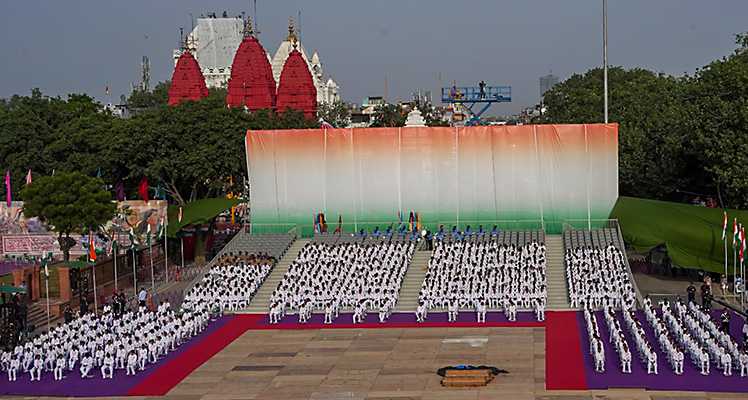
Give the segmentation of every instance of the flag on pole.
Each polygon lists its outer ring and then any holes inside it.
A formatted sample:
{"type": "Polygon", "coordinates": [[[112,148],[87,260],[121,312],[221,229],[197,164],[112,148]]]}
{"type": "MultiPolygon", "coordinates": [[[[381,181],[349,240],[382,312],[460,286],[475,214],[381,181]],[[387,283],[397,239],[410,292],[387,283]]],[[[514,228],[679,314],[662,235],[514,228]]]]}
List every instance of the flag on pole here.
{"type": "Polygon", "coordinates": [[[741,265],[744,263],[744,252],[746,248],[745,233],[744,227],[741,224],[740,231],[740,242],[741,244],[739,252],[741,265]]]}
{"type": "Polygon", "coordinates": [[[6,204],[8,208],[10,208],[12,204],[12,197],[11,184],[10,171],[6,170],[5,180],[6,192],[6,204]]]}
{"type": "Polygon", "coordinates": [[[117,252],[118,243],[116,237],[117,236],[113,236],[110,249],[109,254],[116,254],[117,252]]]}
{"type": "Polygon", "coordinates": [[[732,244],[733,248],[735,248],[737,244],[737,240],[739,239],[739,234],[737,220],[738,219],[734,218],[733,225],[733,240],[732,244]]]}
{"type": "Polygon", "coordinates": [[[133,227],[130,227],[130,231],[129,229],[128,235],[130,242],[130,250],[135,250],[136,248],[136,238],[135,233],[133,227]]]}
{"type": "Polygon", "coordinates": [[[96,253],[95,244],[95,238],[94,234],[90,230],[89,235],[89,243],[88,254],[89,262],[93,262],[92,263],[96,262],[97,257],[96,253]]]}
{"type": "Polygon", "coordinates": [[[162,217],[159,221],[159,223],[157,227],[157,232],[156,237],[159,239],[163,238],[165,233],[165,228],[164,217],[162,217]]]}
{"type": "Polygon", "coordinates": [[[143,177],[140,182],[139,187],[139,194],[142,200],[146,202],[148,202],[149,198],[149,189],[147,177],[143,177]]]}
{"type": "Polygon", "coordinates": [[[724,241],[726,237],[726,233],[728,222],[728,216],[726,211],[723,211],[723,221],[722,240],[724,241]]]}
{"type": "Polygon", "coordinates": [[[30,168],[27,173],[26,180],[26,184],[27,186],[31,184],[32,182],[32,172],[30,168]]]}
{"type": "Polygon", "coordinates": [[[110,89],[108,85],[106,85],[105,88],[105,93],[108,97],[110,94],[110,89]]]}
{"type": "Polygon", "coordinates": [[[336,230],[335,228],[335,233],[342,233],[342,215],[339,214],[338,224],[336,230]]]}
{"type": "Polygon", "coordinates": [[[146,221],[147,228],[146,231],[146,238],[147,246],[150,247],[151,245],[151,232],[152,234],[151,224],[146,221]]]}

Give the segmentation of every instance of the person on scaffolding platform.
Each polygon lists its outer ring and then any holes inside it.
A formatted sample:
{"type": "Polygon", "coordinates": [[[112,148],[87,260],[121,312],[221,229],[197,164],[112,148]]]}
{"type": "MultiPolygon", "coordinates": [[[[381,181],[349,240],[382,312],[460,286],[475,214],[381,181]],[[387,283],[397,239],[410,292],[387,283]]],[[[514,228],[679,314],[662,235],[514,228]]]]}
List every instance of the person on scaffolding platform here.
{"type": "Polygon", "coordinates": [[[478,85],[479,85],[480,98],[483,99],[486,97],[486,90],[485,92],[486,85],[485,81],[481,80],[478,85]]]}

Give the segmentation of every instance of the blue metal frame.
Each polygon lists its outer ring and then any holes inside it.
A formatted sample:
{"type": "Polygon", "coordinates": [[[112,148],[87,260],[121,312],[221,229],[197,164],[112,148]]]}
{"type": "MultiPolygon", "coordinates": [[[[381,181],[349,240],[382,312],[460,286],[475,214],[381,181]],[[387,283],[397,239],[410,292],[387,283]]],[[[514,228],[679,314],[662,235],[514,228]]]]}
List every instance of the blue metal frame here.
{"type": "Polygon", "coordinates": [[[448,87],[442,88],[442,103],[448,103],[453,104],[458,103],[463,104],[473,113],[473,117],[467,123],[472,124],[477,123],[483,113],[494,103],[511,102],[511,87],[507,86],[486,86],[483,91],[478,87],[448,87]],[[483,105],[478,112],[473,111],[473,107],[480,102],[483,105]]]}

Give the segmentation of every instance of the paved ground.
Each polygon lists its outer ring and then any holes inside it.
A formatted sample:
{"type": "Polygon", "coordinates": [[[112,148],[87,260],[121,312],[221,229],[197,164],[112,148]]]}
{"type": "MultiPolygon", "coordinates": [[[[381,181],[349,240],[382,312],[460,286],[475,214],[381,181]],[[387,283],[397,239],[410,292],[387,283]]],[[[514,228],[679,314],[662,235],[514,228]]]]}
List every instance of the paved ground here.
{"type": "Polygon", "coordinates": [[[396,399],[472,399],[541,399],[554,400],[599,399],[649,399],[653,400],[698,399],[746,399],[745,395],[693,393],[648,392],[641,390],[625,390],[570,392],[545,392],[545,348],[544,328],[418,328],[414,329],[353,329],[261,331],[249,331],[191,374],[164,397],[176,400],[241,399],[306,399],[311,400],[364,399],[373,400],[396,399]],[[500,375],[486,387],[477,390],[441,388],[435,370],[440,367],[459,363],[486,364],[509,370],[509,375],[500,375]]]}

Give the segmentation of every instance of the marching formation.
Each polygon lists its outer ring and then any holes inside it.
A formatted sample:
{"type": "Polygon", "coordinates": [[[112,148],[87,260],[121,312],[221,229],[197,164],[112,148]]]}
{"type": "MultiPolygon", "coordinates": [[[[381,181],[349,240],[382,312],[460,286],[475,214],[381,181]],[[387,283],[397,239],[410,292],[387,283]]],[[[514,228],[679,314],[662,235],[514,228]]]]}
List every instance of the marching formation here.
{"type": "Polygon", "coordinates": [[[472,309],[477,313],[478,322],[484,322],[487,310],[503,309],[509,320],[514,322],[518,308],[535,310],[538,321],[543,321],[547,295],[546,282],[546,248],[544,244],[534,242],[520,246],[499,244],[495,239],[488,241],[458,241],[449,243],[437,241],[428,266],[428,270],[421,289],[418,308],[416,312],[417,320],[422,323],[427,317],[428,311],[435,308],[448,309],[449,321],[456,321],[459,310],[472,309]]]}
{"type": "Polygon", "coordinates": [[[31,381],[40,381],[43,373],[52,373],[55,380],[64,380],[69,373],[80,374],[81,378],[90,378],[95,373],[100,373],[103,379],[112,379],[116,370],[125,370],[126,375],[133,375],[146,369],[146,365],[154,363],[203,330],[208,324],[210,316],[207,304],[195,304],[191,310],[184,310],[179,314],[172,310],[168,303],[162,303],[154,313],[141,306],[137,311],[113,312],[110,306],[105,306],[102,315],[87,314],[66,324],[51,329],[47,332],[10,351],[2,352],[1,367],[6,371],[9,381],[17,381],[19,374],[28,373],[31,381]]]}
{"type": "Polygon", "coordinates": [[[368,311],[378,311],[379,322],[384,322],[397,304],[400,288],[415,248],[415,241],[392,241],[391,242],[371,244],[353,243],[335,244],[309,243],[304,247],[291,265],[271,297],[269,310],[271,323],[276,323],[287,314],[299,313],[299,322],[306,323],[314,310],[324,310],[326,324],[330,324],[338,316],[341,309],[353,309],[353,323],[359,323],[364,320],[368,311]]]}

